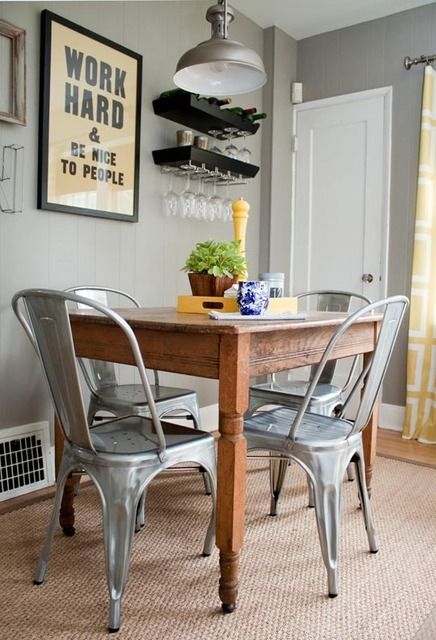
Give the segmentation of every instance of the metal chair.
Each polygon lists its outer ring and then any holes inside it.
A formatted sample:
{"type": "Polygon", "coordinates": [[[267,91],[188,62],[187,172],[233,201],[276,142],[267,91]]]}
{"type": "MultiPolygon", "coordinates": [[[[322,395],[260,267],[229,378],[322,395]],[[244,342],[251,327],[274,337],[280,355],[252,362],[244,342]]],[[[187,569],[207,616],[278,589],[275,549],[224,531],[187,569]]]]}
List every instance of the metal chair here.
{"type": "MultiPolygon", "coordinates": [[[[97,360],[84,360],[80,358],[79,363],[85,380],[90,391],[90,399],[88,411],[88,424],[92,424],[96,414],[100,411],[106,411],[118,417],[133,414],[150,416],[148,404],[141,384],[119,384],[114,363],[97,360]]],[[[174,411],[184,411],[192,417],[195,428],[200,428],[200,416],[197,395],[195,391],[188,389],[164,386],[159,383],[159,371],[153,369],[154,383],[150,386],[160,418],[174,411]]],[[[113,304],[108,304],[108,294],[116,295],[121,306],[135,306],[140,309],[140,304],[134,297],[127,293],[113,288],[89,285],[82,285],[65,289],[69,293],[74,293],[113,308],[113,304]]]]}
{"type": "MultiPolygon", "coordinates": [[[[345,384],[339,385],[333,382],[337,366],[336,359],[328,362],[314,390],[308,406],[308,411],[329,416],[339,412],[343,405],[346,395],[355,376],[359,361],[358,355],[351,362],[345,384]]],[[[273,373],[271,379],[267,382],[250,386],[249,397],[249,406],[246,416],[249,417],[262,407],[274,404],[298,408],[306,394],[309,384],[309,380],[294,380],[283,382],[277,380],[273,373]]],[[[365,296],[357,293],[333,290],[321,290],[301,293],[295,297],[300,301],[304,301],[309,309],[321,311],[347,312],[363,304],[368,304],[372,301],[365,296]]],[[[277,515],[279,498],[286,477],[288,462],[272,460],[270,466],[271,501],[270,510],[270,515],[277,515]]],[[[354,471],[351,465],[347,470],[348,480],[354,480],[354,471]]],[[[309,506],[313,507],[314,499],[309,482],[309,506]]],[[[316,372],[317,365],[313,365],[310,370],[310,377],[316,372]]]]}
{"type": "MultiPolygon", "coordinates": [[[[37,349],[65,440],[63,455],[58,475],[55,499],[43,549],[39,561],[34,582],[39,585],[43,582],[66,479],[69,473],[79,468],[84,469],[97,487],[102,503],[106,571],[110,600],[109,631],[118,631],[121,619],[121,599],[127,578],[130,553],[135,526],[135,514],[141,497],[149,484],[158,473],[178,463],[194,462],[202,466],[208,475],[215,505],[216,471],[214,438],[208,433],[161,421],[159,417],[136,338],[130,326],[114,311],[97,302],[76,295],[58,291],[30,289],[16,293],[11,301],[14,311],[29,337],[37,349]],[[105,421],[90,429],[87,420],[81,391],[67,304],[69,302],[93,308],[105,315],[124,332],[130,346],[151,416],[135,415],[105,421]]],[[[213,547],[215,506],[212,514],[202,554],[209,555],[213,547]]]]}
{"type": "MultiPolygon", "coordinates": [[[[140,415],[151,416],[142,384],[119,384],[114,363],[97,360],[79,358],[79,364],[90,393],[87,417],[89,426],[93,424],[96,414],[101,411],[108,412],[118,417],[122,417],[126,415],[140,415]]],[[[196,429],[201,428],[199,407],[197,395],[194,390],[175,387],[164,386],[160,384],[158,371],[153,369],[154,383],[150,386],[159,417],[163,417],[178,412],[174,417],[186,417],[179,412],[190,416],[196,429]]],[[[125,292],[114,288],[90,285],[81,285],[66,289],[66,293],[73,293],[96,301],[113,308],[114,304],[108,304],[108,293],[116,297],[118,306],[133,306],[140,308],[140,303],[132,296],[125,292]]],[[[144,504],[142,501],[138,513],[137,530],[144,525],[144,504]]],[[[203,474],[206,494],[210,494],[210,490],[207,475],[203,474]]],[[[78,308],[87,308],[82,303],[78,308]]]]}
{"type": "Polygon", "coordinates": [[[328,576],[328,591],[330,598],[338,594],[337,567],[339,543],[342,479],[347,467],[351,461],[356,463],[358,486],[370,550],[373,554],[378,550],[366,485],[362,439],[362,431],[369,421],[376,399],[382,383],[408,301],[405,296],[394,296],[368,305],[358,310],[346,319],[331,338],[312,378],[299,408],[281,407],[259,413],[245,420],[244,431],[249,451],[259,449],[268,451],[280,461],[294,460],[304,469],[314,490],[316,516],[321,549],[328,576]],[[360,318],[384,307],[384,312],[376,345],[369,364],[357,379],[339,415],[334,417],[308,412],[311,399],[334,347],[360,318]],[[346,407],[354,395],[360,393],[362,381],[364,385],[355,420],[351,421],[344,418],[346,407]]]}

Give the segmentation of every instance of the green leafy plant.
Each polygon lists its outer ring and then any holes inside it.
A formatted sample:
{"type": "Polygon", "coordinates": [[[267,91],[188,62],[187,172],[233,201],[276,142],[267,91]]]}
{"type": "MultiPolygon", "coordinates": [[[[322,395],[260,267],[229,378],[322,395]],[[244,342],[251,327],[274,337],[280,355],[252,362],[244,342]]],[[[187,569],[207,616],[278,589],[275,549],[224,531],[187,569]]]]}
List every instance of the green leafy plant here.
{"type": "Polygon", "coordinates": [[[208,240],[197,244],[187,259],[183,268],[184,272],[209,274],[217,277],[222,276],[232,277],[244,275],[247,270],[247,264],[245,258],[240,252],[240,241],[224,241],[208,240]]]}

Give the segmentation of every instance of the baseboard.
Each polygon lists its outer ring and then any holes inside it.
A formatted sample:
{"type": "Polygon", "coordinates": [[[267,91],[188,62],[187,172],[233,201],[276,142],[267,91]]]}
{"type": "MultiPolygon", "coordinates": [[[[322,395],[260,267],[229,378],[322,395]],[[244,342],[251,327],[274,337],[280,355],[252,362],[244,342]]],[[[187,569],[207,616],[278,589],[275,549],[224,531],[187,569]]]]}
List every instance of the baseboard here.
{"type": "Polygon", "coordinates": [[[218,430],[219,417],[218,404],[214,404],[199,408],[200,412],[202,429],[206,431],[212,432],[218,430]]]}
{"type": "Polygon", "coordinates": [[[379,424],[380,428],[382,428],[401,432],[403,430],[405,417],[405,407],[401,406],[382,403],[380,409],[379,420],[379,424]]]}

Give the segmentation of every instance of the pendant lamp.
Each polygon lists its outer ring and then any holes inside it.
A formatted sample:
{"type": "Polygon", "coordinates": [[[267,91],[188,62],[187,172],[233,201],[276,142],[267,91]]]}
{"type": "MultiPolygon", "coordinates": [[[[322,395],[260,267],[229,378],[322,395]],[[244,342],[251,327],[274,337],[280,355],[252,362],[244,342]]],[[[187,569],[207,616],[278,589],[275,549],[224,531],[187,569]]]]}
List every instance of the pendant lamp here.
{"type": "Polygon", "coordinates": [[[203,95],[216,97],[243,94],[253,91],[263,86],[267,79],[263,63],[259,55],[254,51],[246,47],[241,43],[228,38],[227,26],[234,18],[234,9],[227,5],[227,0],[219,0],[218,4],[209,7],[206,14],[206,18],[211,24],[211,38],[186,52],[179,60],[173,80],[178,87],[190,92],[203,95]]]}

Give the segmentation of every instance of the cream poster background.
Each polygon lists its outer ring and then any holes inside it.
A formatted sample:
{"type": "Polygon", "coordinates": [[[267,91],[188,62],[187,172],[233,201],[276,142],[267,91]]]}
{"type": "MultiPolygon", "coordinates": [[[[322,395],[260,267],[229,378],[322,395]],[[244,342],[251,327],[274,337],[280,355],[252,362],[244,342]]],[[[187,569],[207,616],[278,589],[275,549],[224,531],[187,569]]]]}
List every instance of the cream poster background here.
{"type": "Polygon", "coordinates": [[[47,195],[48,202],[63,205],[134,216],[135,141],[137,85],[137,60],[121,52],[52,20],[50,93],[47,195]]]}

